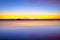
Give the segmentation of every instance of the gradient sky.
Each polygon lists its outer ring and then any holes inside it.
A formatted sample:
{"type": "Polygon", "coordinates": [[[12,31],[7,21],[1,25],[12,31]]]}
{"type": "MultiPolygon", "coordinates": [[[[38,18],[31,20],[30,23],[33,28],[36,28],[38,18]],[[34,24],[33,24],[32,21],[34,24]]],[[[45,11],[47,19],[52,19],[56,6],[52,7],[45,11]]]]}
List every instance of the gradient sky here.
{"type": "Polygon", "coordinates": [[[4,15],[8,15],[6,14],[11,15],[35,15],[48,14],[59,14],[60,2],[59,4],[60,1],[58,0],[0,0],[0,14],[4,15]]]}

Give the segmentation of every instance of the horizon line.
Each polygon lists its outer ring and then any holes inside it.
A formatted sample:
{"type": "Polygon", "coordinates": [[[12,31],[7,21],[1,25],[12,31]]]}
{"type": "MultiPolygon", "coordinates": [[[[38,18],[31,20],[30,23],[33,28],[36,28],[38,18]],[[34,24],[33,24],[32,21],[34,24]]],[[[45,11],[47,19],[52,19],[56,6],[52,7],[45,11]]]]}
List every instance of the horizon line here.
{"type": "Polygon", "coordinates": [[[0,21],[52,21],[57,20],[55,21],[59,20],[60,22],[60,19],[0,19],[0,21]]]}

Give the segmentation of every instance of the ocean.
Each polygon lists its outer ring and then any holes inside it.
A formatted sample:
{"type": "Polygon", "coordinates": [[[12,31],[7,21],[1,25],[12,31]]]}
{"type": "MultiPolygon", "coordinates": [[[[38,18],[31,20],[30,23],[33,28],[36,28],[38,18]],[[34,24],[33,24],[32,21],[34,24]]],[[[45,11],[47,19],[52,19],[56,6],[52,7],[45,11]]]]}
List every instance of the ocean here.
{"type": "Polygon", "coordinates": [[[53,38],[59,38],[60,36],[60,21],[0,21],[0,39],[38,39],[38,38],[40,39],[43,38],[41,39],[46,38],[44,39],[53,38]]]}

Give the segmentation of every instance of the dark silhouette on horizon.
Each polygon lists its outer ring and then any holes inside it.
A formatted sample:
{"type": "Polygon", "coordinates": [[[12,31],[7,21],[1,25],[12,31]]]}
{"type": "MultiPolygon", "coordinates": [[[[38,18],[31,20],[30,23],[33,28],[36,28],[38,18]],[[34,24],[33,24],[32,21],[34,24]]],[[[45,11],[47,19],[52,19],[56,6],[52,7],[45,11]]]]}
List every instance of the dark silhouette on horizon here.
{"type": "Polygon", "coordinates": [[[0,19],[0,21],[43,21],[54,20],[60,20],[60,19],[21,19],[17,18],[19,19],[0,19]]]}

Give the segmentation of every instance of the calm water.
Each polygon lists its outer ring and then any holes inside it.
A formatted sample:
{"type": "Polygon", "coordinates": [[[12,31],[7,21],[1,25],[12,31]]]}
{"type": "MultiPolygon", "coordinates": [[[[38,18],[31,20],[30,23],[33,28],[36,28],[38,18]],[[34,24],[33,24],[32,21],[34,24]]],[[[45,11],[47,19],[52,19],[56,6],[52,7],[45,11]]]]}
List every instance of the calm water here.
{"type": "Polygon", "coordinates": [[[60,21],[0,21],[0,38],[26,38],[39,37],[59,37],[60,35],[60,21]]]}

